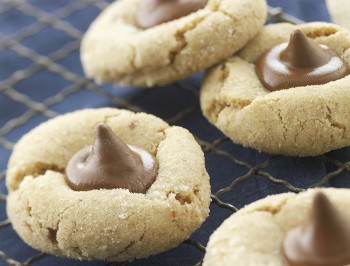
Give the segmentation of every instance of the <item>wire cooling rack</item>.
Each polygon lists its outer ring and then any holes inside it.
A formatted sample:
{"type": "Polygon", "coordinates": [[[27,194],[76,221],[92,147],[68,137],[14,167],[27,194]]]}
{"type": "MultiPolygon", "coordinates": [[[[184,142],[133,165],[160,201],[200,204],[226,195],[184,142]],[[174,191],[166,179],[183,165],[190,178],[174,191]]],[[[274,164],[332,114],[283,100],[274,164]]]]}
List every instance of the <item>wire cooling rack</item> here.
{"type": "MultiPolygon", "coordinates": [[[[80,67],[75,67],[79,62],[78,53],[80,41],[86,28],[93,18],[88,17],[82,28],[74,27],[74,19],[84,20],[84,13],[88,8],[95,16],[108,5],[110,1],[94,0],[57,1],[57,8],[42,9],[39,1],[9,0],[0,0],[0,60],[6,60],[8,52],[14,54],[11,58],[16,60],[9,63],[8,73],[0,73],[0,100],[12,103],[11,111],[0,105],[0,152],[1,156],[0,195],[0,248],[0,265],[52,265],[77,265],[78,261],[61,259],[32,250],[24,245],[12,231],[10,222],[6,217],[5,209],[7,192],[5,186],[6,162],[15,142],[26,132],[41,122],[65,112],[87,107],[112,106],[137,111],[144,111],[159,116],[171,124],[183,126],[189,129],[195,136],[206,156],[207,169],[211,177],[213,195],[212,196],[211,215],[201,228],[177,249],[187,250],[186,245],[192,246],[190,252],[194,253],[192,264],[200,264],[205,250],[205,244],[213,230],[226,218],[244,205],[267,195],[288,191],[298,192],[308,187],[327,186],[336,186],[349,187],[350,157],[350,149],[345,149],[314,158],[297,158],[278,156],[271,156],[235,145],[207,122],[200,114],[198,95],[201,74],[163,88],[157,88],[150,90],[139,90],[134,88],[114,89],[110,86],[100,86],[85,78],[80,67]],[[41,42],[45,45],[45,34],[48,30],[67,35],[67,41],[63,46],[55,47],[55,41],[39,50],[33,43],[41,42]],[[10,32],[2,32],[1,23],[12,16],[20,16],[23,21],[22,26],[10,32]],[[41,88],[41,75],[52,75],[59,81],[54,88],[41,88]],[[169,107],[167,103],[173,102],[174,96],[176,103],[165,113],[151,106],[157,98],[157,104],[164,101],[164,107],[169,107]],[[29,251],[18,254],[12,251],[16,245],[23,245],[23,249],[29,251]],[[300,181],[294,178],[309,174],[314,178],[300,181]],[[74,104],[80,97],[87,97],[85,103],[78,106],[74,104]],[[27,88],[27,83],[39,88],[27,88]],[[93,105],[88,103],[94,97],[93,105]],[[337,178],[339,182],[332,183],[337,178]],[[20,66],[16,64],[18,58],[20,66]]],[[[302,21],[282,12],[281,8],[269,8],[269,18],[271,22],[284,22],[301,23],[302,21]]],[[[158,259],[166,262],[166,257],[176,254],[170,252],[151,259],[144,260],[142,265],[155,265],[158,259]]],[[[98,265],[141,265],[136,262],[128,264],[98,262],[98,265]]]]}

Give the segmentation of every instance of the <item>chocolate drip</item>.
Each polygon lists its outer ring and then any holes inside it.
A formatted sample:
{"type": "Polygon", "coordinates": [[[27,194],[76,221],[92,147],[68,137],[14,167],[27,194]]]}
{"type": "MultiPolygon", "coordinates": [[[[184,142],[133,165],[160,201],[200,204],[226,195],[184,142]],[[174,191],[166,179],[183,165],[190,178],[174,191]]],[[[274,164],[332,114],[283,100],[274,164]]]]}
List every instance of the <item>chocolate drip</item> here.
{"type": "Polygon", "coordinates": [[[97,189],[105,189],[122,188],[129,189],[130,192],[141,193],[145,193],[154,181],[157,174],[158,165],[154,157],[144,150],[131,146],[126,145],[122,140],[118,138],[108,126],[106,123],[100,123],[95,128],[95,138],[93,146],[86,147],[75,154],[68,163],[66,170],[66,180],[69,186],[74,190],[83,191],[97,189]]]}
{"type": "Polygon", "coordinates": [[[139,27],[146,29],[157,25],[166,22],[185,16],[202,8],[206,5],[207,0],[140,0],[140,5],[136,15],[136,20],[139,27]]]}
{"type": "Polygon", "coordinates": [[[304,224],[296,227],[287,232],[283,242],[282,251],[290,266],[342,266],[350,264],[350,228],[349,224],[323,193],[320,192],[315,195],[313,206],[308,221],[304,224]]]}
{"type": "Polygon", "coordinates": [[[331,49],[324,45],[320,45],[308,37],[300,30],[295,30],[290,37],[289,43],[283,43],[274,47],[259,58],[256,64],[257,75],[266,88],[272,91],[290,88],[292,87],[324,84],[342,78],[350,73],[348,65],[341,60],[331,49]]]}

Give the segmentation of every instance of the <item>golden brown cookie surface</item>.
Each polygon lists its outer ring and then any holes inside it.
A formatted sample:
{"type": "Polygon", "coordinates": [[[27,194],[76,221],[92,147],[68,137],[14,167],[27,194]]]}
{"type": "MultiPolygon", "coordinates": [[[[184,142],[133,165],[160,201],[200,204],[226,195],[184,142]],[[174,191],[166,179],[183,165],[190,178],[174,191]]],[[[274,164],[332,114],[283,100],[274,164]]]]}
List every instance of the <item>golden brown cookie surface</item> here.
{"type": "Polygon", "coordinates": [[[185,240],[206,218],[209,212],[210,192],[209,178],[204,165],[204,157],[200,147],[188,131],[179,127],[171,127],[162,120],[151,115],[109,108],[88,109],[60,116],[40,125],[22,138],[15,147],[8,166],[7,183],[10,192],[8,199],[7,211],[14,228],[24,241],[33,247],[48,253],[80,259],[103,259],[115,261],[122,261],[145,257],[170,249],[185,240]],[[71,157],[81,148],[91,145],[93,138],[93,127],[100,122],[105,122],[125,142],[146,150],[156,157],[159,164],[158,176],[146,193],[131,193],[125,189],[103,189],[84,191],[75,191],[70,188],[64,179],[64,168],[71,157]]]}
{"type": "Polygon", "coordinates": [[[234,141],[248,147],[275,154],[303,156],[312,156],[321,154],[350,144],[350,122],[348,118],[350,110],[348,104],[350,97],[348,86],[350,80],[350,76],[321,85],[312,85],[271,92],[264,87],[257,76],[255,69],[255,62],[262,54],[277,44],[287,41],[292,31],[299,27],[308,37],[313,39],[318,43],[327,45],[345,61],[350,66],[350,34],[348,30],[332,24],[322,23],[309,23],[303,25],[279,24],[267,26],[241,50],[237,56],[232,57],[224,63],[214,68],[208,73],[202,86],[201,95],[201,107],[204,114],[211,123],[215,125],[234,141]]]}
{"type": "Polygon", "coordinates": [[[83,39],[81,49],[81,59],[87,76],[92,77],[99,82],[109,82],[149,87],[172,82],[186,77],[196,72],[207,68],[225,59],[237,51],[260,30],[264,23],[266,16],[266,5],[265,0],[209,0],[204,8],[181,18],[143,30],[138,27],[135,16],[137,12],[140,0],[119,0],[108,7],[92,24],[83,39]]]}

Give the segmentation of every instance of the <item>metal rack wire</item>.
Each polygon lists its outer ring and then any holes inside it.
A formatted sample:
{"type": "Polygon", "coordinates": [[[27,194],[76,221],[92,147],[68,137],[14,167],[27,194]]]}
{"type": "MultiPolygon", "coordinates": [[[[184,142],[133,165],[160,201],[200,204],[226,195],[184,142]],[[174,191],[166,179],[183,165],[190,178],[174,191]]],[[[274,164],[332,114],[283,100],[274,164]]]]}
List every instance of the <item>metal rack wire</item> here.
{"type": "MultiPolygon", "coordinates": [[[[134,111],[145,111],[138,100],[148,96],[150,90],[139,90],[130,97],[124,97],[102,87],[87,79],[80,73],[76,73],[61,64],[60,61],[66,59],[79,49],[80,40],[83,34],[81,30],[68,23],[65,19],[75,13],[83,10],[87,7],[93,7],[100,11],[109,4],[103,0],[83,0],[73,1],[51,12],[45,11],[25,0],[0,0],[0,17],[13,10],[34,19],[29,26],[24,26],[10,36],[5,37],[0,35],[0,51],[9,50],[15,53],[18,57],[27,59],[30,64],[23,69],[15,71],[0,83],[0,97],[7,97],[16,104],[21,105],[25,110],[20,115],[8,119],[0,129],[0,152],[7,152],[12,150],[15,143],[8,138],[10,133],[21,127],[30,123],[31,119],[41,116],[47,119],[57,116],[60,112],[54,110],[54,106],[66,101],[70,96],[84,90],[106,99],[113,107],[124,108],[134,111]],[[18,84],[36,75],[42,70],[46,70],[59,76],[69,84],[59,88],[57,93],[42,101],[36,100],[18,89],[18,84]],[[22,43],[27,39],[34,36],[48,26],[65,33],[72,40],[59,49],[49,54],[42,54],[22,43]]],[[[228,178],[228,183],[212,192],[212,204],[225,209],[232,213],[237,211],[239,207],[234,205],[226,196],[234,194],[240,184],[256,178],[262,178],[268,182],[280,186],[289,191],[298,192],[303,189],[280,177],[275,176],[270,169],[272,165],[277,165],[283,160],[283,156],[271,156],[265,157],[261,155],[262,162],[258,164],[252,164],[242,158],[237,158],[232,150],[224,147],[231,145],[231,141],[222,135],[213,140],[204,139],[192,130],[207,157],[207,161],[211,161],[210,156],[214,156],[240,168],[243,174],[234,174],[228,178]]],[[[190,116],[199,111],[198,100],[198,85],[193,85],[193,82],[184,81],[173,84],[174,88],[181,93],[189,94],[193,99],[193,104],[175,112],[172,116],[165,119],[171,124],[178,124],[185,119],[194,119],[190,116]]],[[[350,168],[350,161],[342,162],[328,155],[317,157],[317,160],[330,166],[326,175],[320,176],[319,180],[310,184],[310,188],[325,185],[330,179],[345,173],[349,176],[350,168]]],[[[33,265],[48,255],[42,253],[28,258],[25,262],[21,262],[17,259],[0,250],[0,260],[9,265],[33,265]]],[[[284,13],[278,8],[269,8],[270,20],[274,22],[284,22],[300,23],[301,21],[284,13]]],[[[4,206],[6,202],[6,194],[4,180],[6,173],[6,169],[0,169],[0,190],[0,206],[4,206]]],[[[205,253],[205,245],[192,238],[183,243],[193,246],[200,253],[205,253]]],[[[11,226],[9,219],[0,221],[0,241],[7,241],[1,238],[1,231],[11,226]]],[[[107,265],[120,265],[115,263],[107,265]]]]}

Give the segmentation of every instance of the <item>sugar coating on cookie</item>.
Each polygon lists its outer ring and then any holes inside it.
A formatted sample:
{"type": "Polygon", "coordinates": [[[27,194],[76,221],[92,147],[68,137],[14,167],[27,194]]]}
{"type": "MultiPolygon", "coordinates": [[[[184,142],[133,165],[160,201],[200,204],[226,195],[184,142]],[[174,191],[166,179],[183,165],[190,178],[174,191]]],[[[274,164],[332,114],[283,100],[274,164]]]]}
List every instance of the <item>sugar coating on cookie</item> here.
{"type": "Polygon", "coordinates": [[[220,265],[260,265],[283,266],[291,265],[286,260],[282,252],[282,248],[283,242],[288,232],[297,226],[305,223],[309,216],[318,193],[322,192],[342,216],[345,220],[350,218],[349,204],[350,200],[350,189],[343,189],[328,188],[324,189],[311,189],[300,194],[286,193],[270,196],[246,206],[224,221],[223,223],[211,236],[207,246],[203,266],[220,265]]]}
{"type": "Polygon", "coordinates": [[[108,82],[148,87],[169,83],[186,77],[198,71],[203,70],[225,59],[243,47],[262,27],[266,18],[266,0],[209,0],[205,7],[180,18],[157,25],[144,30],[138,26],[136,17],[141,0],[119,0],[112,4],[93,22],[83,38],[81,48],[81,59],[86,75],[93,78],[98,82],[108,82]]]}
{"type": "Polygon", "coordinates": [[[297,87],[271,92],[260,81],[256,72],[256,62],[261,55],[277,45],[288,41],[292,32],[299,28],[309,38],[319,44],[327,46],[349,66],[350,62],[350,34],[348,30],[333,24],[325,23],[309,23],[296,26],[290,24],[283,23],[267,26],[242,49],[239,53],[208,72],[202,85],[200,98],[202,110],[207,119],[235,142],[262,151],[274,154],[301,156],[315,156],[339,148],[350,145],[350,121],[348,117],[350,96],[348,86],[350,79],[349,75],[326,84],[297,87]]]}
{"type": "Polygon", "coordinates": [[[205,169],[203,152],[191,134],[185,129],[169,125],[160,119],[151,115],[110,108],[87,109],[60,116],[42,124],[25,135],[15,146],[9,162],[6,181],[9,192],[7,203],[7,212],[15,230],[26,243],[35,248],[47,253],[79,259],[101,259],[115,261],[123,261],[146,257],[172,248],[179,244],[201,225],[209,214],[210,192],[209,177],[205,169]],[[93,143],[95,125],[101,122],[106,123],[120,139],[132,146],[145,150],[155,157],[159,165],[158,173],[154,181],[145,193],[132,193],[126,189],[96,189],[85,191],[77,191],[70,188],[65,179],[65,166],[75,153],[93,143]]]}

